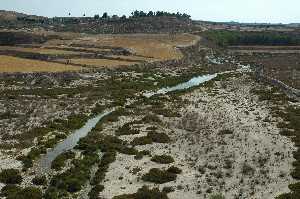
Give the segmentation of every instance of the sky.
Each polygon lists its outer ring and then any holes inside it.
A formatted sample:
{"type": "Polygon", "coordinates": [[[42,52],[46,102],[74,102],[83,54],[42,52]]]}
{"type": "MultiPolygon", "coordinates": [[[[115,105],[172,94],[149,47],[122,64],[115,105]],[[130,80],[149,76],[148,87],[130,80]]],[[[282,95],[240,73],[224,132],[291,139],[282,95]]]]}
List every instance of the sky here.
{"type": "Polygon", "coordinates": [[[115,14],[122,15],[124,14],[128,16],[133,10],[154,11],[160,10],[172,12],[178,12],[190,14],[194,20],[222,21],[229,21],[259,23],[263,22],[270,23],[300,23],[300,0],[0,0],[0,10],[9,10],[31,14],[51,17],[58,16],[67,16],[69,12],[73,16],[83,16],[84,13],[87,16],[92,16],[106,12],[111,15],[115,14]]]}

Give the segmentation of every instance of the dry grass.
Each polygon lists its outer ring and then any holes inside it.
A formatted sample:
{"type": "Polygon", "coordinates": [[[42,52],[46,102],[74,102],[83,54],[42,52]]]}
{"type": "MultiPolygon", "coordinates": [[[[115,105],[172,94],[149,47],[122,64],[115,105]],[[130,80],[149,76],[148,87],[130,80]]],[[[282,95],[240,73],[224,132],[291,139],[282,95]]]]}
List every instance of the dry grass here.
{"type": "Polygon", "coordinates": [[[188,46],[194,44],[200,37],[188,34],[178,34],[174,35],[164,34],[131,34],[129,35],[102,35],[86,37],[80,39],[74,42],[80,44],[88,44],[88,43],[101,46],[122,47],[130,50],[135,54],[162,60],[176,59],[180,59],[183,55],[179,50],[174,47],[179,46],[188,46]]]}
{"type": "MultiPolygon", "coordinates": [[[[115,60],[103,59],[71,59],[70,62],[72,64],[79,64],[89,66],[102,67],[106,67],[123,66],[127,66],[136,64],[139,62],[131,62],[115,60]]],[[[65,61],[63,60],[57,60],[60,61],[65,61]]]]}
{"type": "Polygon", "coordinates": [[[48,49],[40,48],[28,48],[18,47],[6,46],[2,46],[1,45],[0,50],[10,50],[22,52],[38,53],[41,54],[58,55],[64,55],[85,54],[84,52],[67,51],[65,50],[48,49]]]}
{"type": "Polygon", "coordinates": [[[151,58],[144,57],[138,56],[132,56],[116,55],[112,55],[108,57],[115,58],[125,59],[135,61],[141,62],[139,61],[152,62],[159,61],[159,59],[151,58]]]}
{"type": "Polygon", "coordinates": [[[47,62],[43,61],[32,60],[28,59],[18,58],[10,56],[2,56],[1,54],[0,59],[0,72],[5,72],[9,73],[18,72],[54,72],[73,71],[77,71],[83,69],[80,67],[74,66],[56,63],[47,62]]]}

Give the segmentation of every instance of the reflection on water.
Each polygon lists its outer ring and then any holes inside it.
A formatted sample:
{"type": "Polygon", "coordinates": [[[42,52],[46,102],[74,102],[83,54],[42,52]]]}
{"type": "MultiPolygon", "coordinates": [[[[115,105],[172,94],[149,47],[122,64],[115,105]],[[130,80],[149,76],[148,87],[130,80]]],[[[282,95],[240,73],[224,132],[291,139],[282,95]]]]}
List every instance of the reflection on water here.
{"type": "Polygon", "coordinates": [[[196,77],[193,78],[186,82],[178,84],[178,85],[171,87],[167,87],[157,90],[159,91],[146,93],[145,92],[144,96],[149,98],[150,97],[156,95],[162,94],[166,94],[166,93],[174,91],[183,90],[196,86],[200,85],[201,84],[211,80],[216,77],[217,77],[217,74],[213,74],[211,75],[204,75],[196,77]]]}

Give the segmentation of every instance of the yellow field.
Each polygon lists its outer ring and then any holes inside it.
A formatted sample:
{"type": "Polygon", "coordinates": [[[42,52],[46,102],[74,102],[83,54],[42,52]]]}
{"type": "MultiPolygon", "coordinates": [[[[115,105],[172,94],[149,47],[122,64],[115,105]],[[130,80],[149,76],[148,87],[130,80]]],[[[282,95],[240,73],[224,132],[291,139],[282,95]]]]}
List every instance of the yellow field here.
{"type": "Polygon", "coordinates": [[[85,44],[90,42],[97,45],[102,46],[121,47],[129,49],[135,54],[145,56],[162,60],[174,59],[178,59],[182,58],[182,54],[175,46],[186,46],[191,45],[197,41],[199,37],[193,35],[187,34],[178,34],[174,35],[164,34],[131,34],[129,35],[100,35],[92,37],[81,38],[81,40],[74,41],[77,43],[85,44]]]}
{"type": "Polygon", "coordinates": [[[159,61],[159,59],[151,58],[144,57],[138,56],[132,56],[116,55],[112,55],[107,57],[116,58],[125,59],[135,61],[140,61],[138,62],[142,61],[149,62],[159,61]]]}
{"type": "Polygon", "coordinates": [[[0,46],[0,50],[10,50],[23,52],[27,52],[43,54],[56,55],[74,55],[85,54],[82,52],[69,51],[63,50],[50,49],[40,48],[24,48],[20,47],[4,46],[0,46]]]}
{"type": "Polygon", "coordinates": [[[55,34],[59,36],[63,36],[64,39],[58,39],[50,40],[43,44],[33,44],[32,46],[28,45],[27,47],[15,46],[0,46],[0,50],[11,50],[21,52],[26,52],[53,55],[82,55],[81,58],[75,58],[67,61],[68,57],[57,60],[62,63],[54,63],[43,61],[18,58],[10,56],[0,56],[0,72],[38,72],[45,71],[54,72],[79,70],[83,68],[72,65],[73,64],[79,64],[83,66],[98,67],[105,67],[128,66],[143,62],[164,61],[164,60],[179,59],[183,57],[183,55],[177,47],[189,46],[195,44],[200,38],[197,36],[189,34],[139,34],[101,35],[97,35],[58,33],[50,32],[52,33],[39,33],[42,34],[55,34]],[[97,54],[101,54],[101,52],[108,52],[106,56],[110,56],[112,58],[118,58],[132,61],[113,60],[107,59],[93,59],[83,56],[91,53],[81,52],[85,50],[90,50],[97,54]],[[133,55],[128,56],[113,54],[112,48],[120,48],[128,49],[133,55]],[[72,44],[83,45],[80,47],[73,47],[72,44]],[[71,51],[63,50],[66,47],[71,49],[71,51]],[[54,47],[58,49],[47,49],[47,47],[54,47]],[[92,46],[86,48],[84,48],[88,45],[92,46]],[[80,52],[75,50],[83,50],[80,52]],[[63,63],[70,63],[67,65],[63,63]]]}
{"type": "Polygon", "coordinates": [[[53,40],[46,43],[46,45],[65,45],[67,46],[71,44],[87,45],[95,45],[101,47],[105,46],[114,47],[121,47],[129,50],[134,54],[151,58],[162,60],[175,59],[179,59],[183,57],[182,53],[175,47],[180,46],[188,46],[193,44],[200,39],[199,37],[194,35],[188,34],[176,34],[172,35],[168,34],[128,34],[112,35],[107,34],[103,35],[87,35],[83,37],[76,37],[72,40],[53,40]]]}
{"type": "Polygon", "coordinates": [[[0,55],[0,72],[5,72],[9,73],[18,72],[25,72],[23,73],[30,72],[54,72],[73,71],[77,71],[83,69],[80,67],[56,63],[52,63],[43,61],[32,60],[28,59],[18,58],[10,56],[4,56],[0,55]]]}
{"type": "MultiPolygon", "coordinates": [[[[70,64],[80,64],[88,66],[102,67],[106,67],[123,66],[127,66],[136,64],[137,62],[117,61],[119,60],[100,59],[70,59],[70,64]]],[[[63,60],[58,60],[61,61],[65,61],[63,60]]]]}

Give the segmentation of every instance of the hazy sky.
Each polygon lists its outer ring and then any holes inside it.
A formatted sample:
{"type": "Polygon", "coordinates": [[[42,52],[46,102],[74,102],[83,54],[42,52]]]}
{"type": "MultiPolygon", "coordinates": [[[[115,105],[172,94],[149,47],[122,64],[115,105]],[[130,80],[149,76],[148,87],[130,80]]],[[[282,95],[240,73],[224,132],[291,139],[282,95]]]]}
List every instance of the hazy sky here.
{"type": "Polygon", "coordinates": [[[47,16],[65,16],[70,12],[74,16],[82,16],[84,13],[88,16],[92,16],[95,14],[101,14],[106,11],[110,14],[116,14],[120,15],[124,14],[129,15],[134,9],[147,11],[152,10],[161,10],[173,12],[184,12],[190,14],[193,19],[197,19],[215,21],[228,21],[251,22],[258,22],[287,23],[300,22],[300,0],[0,0],[0,9],[11,10],[33,14],[47,16]]]}

